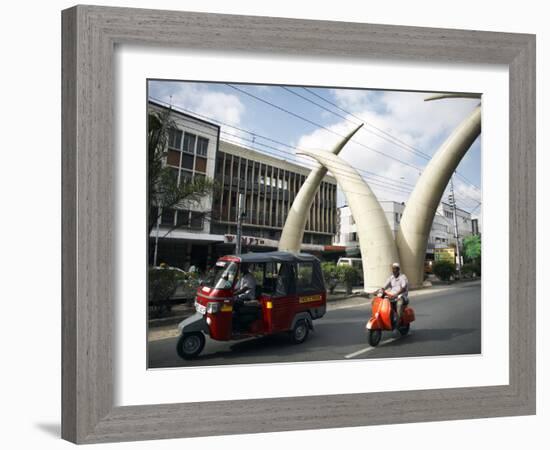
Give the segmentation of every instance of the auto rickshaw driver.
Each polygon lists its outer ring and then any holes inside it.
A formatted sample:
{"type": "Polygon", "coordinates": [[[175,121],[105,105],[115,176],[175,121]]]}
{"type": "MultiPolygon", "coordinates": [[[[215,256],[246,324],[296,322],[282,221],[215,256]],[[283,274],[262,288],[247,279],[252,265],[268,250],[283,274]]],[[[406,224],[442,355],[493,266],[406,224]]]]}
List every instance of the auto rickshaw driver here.
{"type": "Polygon", "coordinates": [[[235,326],[234,329],[241,331],[246,331],[253,322],[259,318],[261,311],[260,305],[256,297],[256,280],[253,274],[250,273],[248,264],[244,263],[240,266],[241,275],[235,287],[234,296],[234,309],[235,313],[233,321],[235,326]]]}

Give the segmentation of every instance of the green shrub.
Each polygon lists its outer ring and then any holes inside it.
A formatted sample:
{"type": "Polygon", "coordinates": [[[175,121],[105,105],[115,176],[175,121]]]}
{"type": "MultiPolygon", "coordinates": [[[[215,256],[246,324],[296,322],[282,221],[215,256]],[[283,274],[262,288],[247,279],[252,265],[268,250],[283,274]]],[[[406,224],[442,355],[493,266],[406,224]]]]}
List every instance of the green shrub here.
{"type": "Polygon", "coordinates": [[[474,263],[469,263],[464,265],[461,270],[461,271],[464,276],[471,277],[479,277],[481,274],[481,264],[476,262],[472,262],[474,263]]]}
{"type": "Polygon", "coordinates": [[[149,267],[148,279],[149,283],[148,290],[149,303],[160,303],[169,300],[174,294],[178,287],[195,292],[199,284],[199,276],[197,272],[185,272],[174,268],[166,267],[157,268],[149,267]]]}
{"type": "Polygon", "coordinates": [[[442,260],[440,261],[434,261],[432,268],[433,273],[442,281],[450,281],[451,276],[455,277],[456,271],[455,264],[449,261],[442,260]]]}
{"type": "Polygon", "coordinates": [[[338,272],[336,264],[333,262],[322,262],[321,265],[322,270],[325,282],[330,293],[332,294],[338,282],[338,272]]]}
{"type": "Polygon", "coordinates": [[[346,292],[348,295],[352,293],[352,289],[353,285],[357,282],[359,278],[359,274],[356,268],[349,265],[338,265],[337,268],[338,278],[341,282],[345,284],[346,288],[346,292]]]}

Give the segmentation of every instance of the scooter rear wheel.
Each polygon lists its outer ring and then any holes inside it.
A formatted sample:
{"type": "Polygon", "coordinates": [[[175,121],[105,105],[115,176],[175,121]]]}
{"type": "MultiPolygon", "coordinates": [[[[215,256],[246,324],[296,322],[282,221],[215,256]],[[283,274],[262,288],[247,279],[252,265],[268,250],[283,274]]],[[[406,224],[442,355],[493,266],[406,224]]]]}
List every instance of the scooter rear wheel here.
{"type": "Polygon", "coordinates": [[[383,332],[379,329],[374,329],[376,330],[371,329],[369,332],[368,339],[369,343],[372,347],[376,347],[379,343],[381,339],[382,333],[383,332]]]}
{"type": "Polygon", "coordinates": [[[177,352],[179,356],[183,359],[190,359],[194,358],[200,354],[204,347],[205,343],[205,338],[202,332],[191,332],[182,334],[179,339],[177,345],[177,352]]]}
{"type": "Polygon", "coordinates": [[[410,328],[410,324],[405,324],[407,325],[403,325],[399,327],[398,326],[398,330],[400,334],[400,335],[404,336],[408,334],[410,328]]]}

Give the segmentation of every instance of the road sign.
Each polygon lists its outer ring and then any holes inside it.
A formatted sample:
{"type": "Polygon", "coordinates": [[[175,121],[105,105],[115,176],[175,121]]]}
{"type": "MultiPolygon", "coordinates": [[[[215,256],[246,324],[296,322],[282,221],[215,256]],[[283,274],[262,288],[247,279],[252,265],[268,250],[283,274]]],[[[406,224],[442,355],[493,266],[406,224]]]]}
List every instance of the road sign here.
{"type": "Polygon", "coordinates": [[[448,261],[454,264],[455,262],[455,249],[451,247],[447,247],[449,248],[438,248],[434,249],[434,257],[435,261],[448,261]]]}

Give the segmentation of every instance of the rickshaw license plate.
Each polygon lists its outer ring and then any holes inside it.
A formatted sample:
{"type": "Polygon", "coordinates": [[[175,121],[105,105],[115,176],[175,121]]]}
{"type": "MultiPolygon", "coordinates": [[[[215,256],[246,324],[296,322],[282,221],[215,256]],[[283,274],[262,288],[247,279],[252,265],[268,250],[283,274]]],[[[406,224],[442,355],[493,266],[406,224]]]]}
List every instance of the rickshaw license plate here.
{"type": "Polygon", "coordinates": [[[204,315],[206,312],[206,307],[198,303],[195,303],[196,312],[197,312],[204,315]]]}

